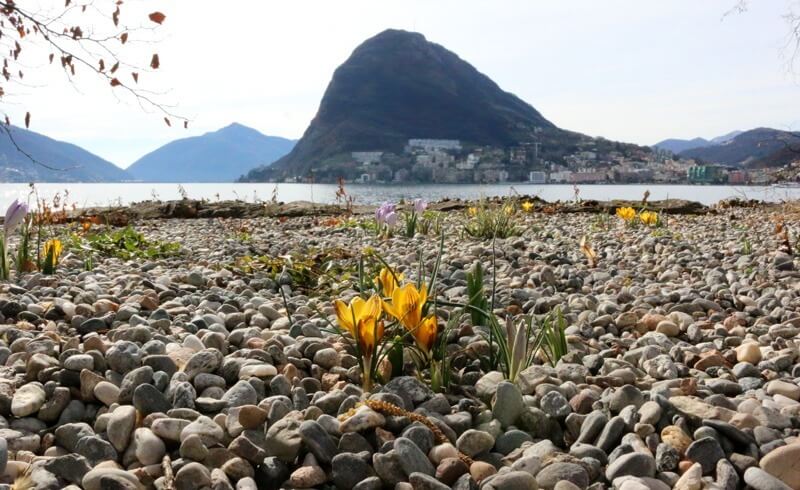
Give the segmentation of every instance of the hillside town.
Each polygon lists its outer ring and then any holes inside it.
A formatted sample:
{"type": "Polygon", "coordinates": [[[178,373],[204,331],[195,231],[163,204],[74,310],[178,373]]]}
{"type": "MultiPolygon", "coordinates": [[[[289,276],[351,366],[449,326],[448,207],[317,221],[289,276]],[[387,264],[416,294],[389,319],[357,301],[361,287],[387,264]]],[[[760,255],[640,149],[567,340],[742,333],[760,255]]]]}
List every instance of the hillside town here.
{"type": "Polygon", "coordinates": [[[629,184],[638,183],[760,185],[797,180],[800,169],[800,158],[792,165],[778,169],[743,169],[714,164],[707,164],[691,158],[680,158],[667,151],[629,145],[617,149],[606,140],[586,138],[577,145],[576,151],[563,157],[557,162],[543,157],[542,145],[536,142],[526,143],[505,149],[493,147],[468,146],[455,139],[409,139],[402,154],[378,151],[357,151],[350,154],[351,162],[341,165],[348,170],[347,180],[360,183],[401,183],[405,182],[478,183],[526,182],[538,184],[629,184]]]}

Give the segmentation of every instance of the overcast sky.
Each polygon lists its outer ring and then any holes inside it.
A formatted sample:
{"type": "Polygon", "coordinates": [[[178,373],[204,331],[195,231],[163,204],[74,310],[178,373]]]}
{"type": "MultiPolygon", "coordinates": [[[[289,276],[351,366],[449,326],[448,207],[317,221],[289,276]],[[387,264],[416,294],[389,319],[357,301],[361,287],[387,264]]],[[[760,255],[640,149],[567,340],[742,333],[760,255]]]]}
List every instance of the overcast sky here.
{"type": "Polygon", "coordinates": [[[142,75],[142,84],[161,93],[159,100],[177,105],[174,111],[191,117],[190,130],[166,127],[158,115],[145,112],[131,99],[115,97],[107,84],[85,80],[73,86],[56,72],[29,69],[25,79],[33,86],[5,99],[7,111],[18,123],[27,109],[33,113],[32,130],[79,145],[123,167],[168,141],[217,129],[236,121],[267,134],[299,139],[315,112],[334,69],[364,40],[389,27],[417,31],[459,55],[504,88],[527,101],[558,126],[591,135],[648,145],[666,138],[714,137],[734,130],[764,126],[800,130],[800,78],[789,73],[784,49],[789,29],[783,17],[790,0],[757,0],[746,13],[723,17],[737,0],[495,0],[380,0],[257,1],[161,0],[123,3],[123,16],[159,10],[167,15],[156,44],[129,45],[126,58],[147,65],[153,51],[160,53],[161,69],[142,75]]]}

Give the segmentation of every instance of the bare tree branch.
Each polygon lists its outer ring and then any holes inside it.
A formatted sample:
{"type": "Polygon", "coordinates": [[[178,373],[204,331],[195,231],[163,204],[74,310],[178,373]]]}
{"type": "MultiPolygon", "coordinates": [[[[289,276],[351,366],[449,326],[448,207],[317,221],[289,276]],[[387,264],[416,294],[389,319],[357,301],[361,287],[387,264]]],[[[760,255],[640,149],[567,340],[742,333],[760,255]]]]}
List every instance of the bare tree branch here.
{"type": "MultiPolygon", "coordinates": [[[[140,27],[128,28],[120,23],[122,1],[104,0],[100,3],[106,8],[102,8],[93,0],[80,3],[66,0],[62,8],[32,10],[21,5],[15,0],[0,0],[0,82],[6,81],[0,88],[0,101],[8,91],[8,85],[21,84],[25,71],[34,69],[21,61],[29,49],[36,46],[50,52],[48,58],[49,64],[60,63],[69,82],[76,86],[78,67],[107,82],[114,96],[121,90],[136,101],[138,106],[146,112],[154,111],[161,114],[167,125],[171,125],[171,120],[183,121],[184,128],[188,126],[189,119],[174,112],[172,106],[162,103],[157,96],[161,95],[138,86],[140,74],[157,70],[160,64],[157,54],[153,55],[149,68],[129,62],[119,55],[118,49],[127,43],[138,41],[130,38],[131,34],[152,31],[156,25],[162,23],[165,17],[160,11],[149,14],[149,21],[153,27],[140,27]],[[98,28],[98,20],[106,20],[109,29],[98,28]]],[[[33,162],[51,170],[61,170],[38,161],[20,147],[14,139],[7,117],[6,125],[2,128],[16,149],[33,162]]],[[[29,120],[27,116],[24,126],[28,127],[29,120]]]]}

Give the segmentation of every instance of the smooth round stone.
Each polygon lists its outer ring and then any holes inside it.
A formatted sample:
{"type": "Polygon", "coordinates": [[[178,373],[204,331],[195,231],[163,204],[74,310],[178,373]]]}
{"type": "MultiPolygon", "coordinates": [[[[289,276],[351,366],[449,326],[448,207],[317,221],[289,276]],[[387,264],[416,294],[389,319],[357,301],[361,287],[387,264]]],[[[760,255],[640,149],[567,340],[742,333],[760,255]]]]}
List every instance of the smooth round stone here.
{"type": "Polygon", "coordinates": [[[151,430],[161,438],[173,441],[181,441],[181,437],[183,430],[191,423],[188,420],[176,418],[160,418],[153,421],[151,425],[151,430]]]}
{"type": "Polygon", "coordinates": [[[45,391],[41,385],[37,383],[29,383],[17,389],[12,398],[11,405],[11,411],[14,416],[19,417],[25,417],[34,414],[41,408],[45,401],[46,397],[45,391]]]}
{"type": "Polygon", "coordinates": [[[188,425],[181,431],[180,436],[181,442],[190,435],[193,434],[200,436],[204,443],[208,446],[217,444],[224,438],[224,430],[213,420],[205,416],[201,416],[188,425]]]}
{"type": "Polygon", "coordinates": [[[175,482],[177,490],[196,490],[200,488],[206,487],[211,485],[211,475],[209,470],[201,464],[196,462],[191,462],[182,467],[175,475],[175,482]]]}
{"type": "Polygon", "coordinates": [[[192,460],[201,462],[205,459],[209,452],[208,448],[203,443],[202,439],[197,434],[193,434],[182,440],[180,447],[180,453],[181,457],[187,458],[192,460]]]}
{"type": "Polygon", "coordinates": [[[759,344],[756,342],[746,342],[736,348],[735,350],[738,362],[747,362],[756,366],[762,359],[762,355],[759,344]]]}
{"type": "Polygon", "coordinates": [[[495,401],[492,411],[493,417],[501,423],[502,427],[507,427],[515,423],[525,407],[520,389],[515,384],[505,381],[498,384],[495,401]]]}
{"type": "Polygon", "coordinates": [[[796,441],[794,443],[779,447],[771,451],[762,458],[759,465],[766,472],[782,481],[791,488],[800,488],[800,442],[796,441]]]}
{"type": "Polygon", "coordinates": [[[118,468],[103,466],[98,466],[93,469],[84,475],[81,484],[85,490],[105,490],[106,488],[101,480],[105,477],[114,477],[114,479],[130,482],[132,488],[141,488],[138,478],[131,473],[118,468]]]}
{"type": "Polygon", "coordinates": [[[77,354],[71,356],[64,361],[64,367],[70,370],[79,372],[84,369],[92,370],[94,367],[94,359],[91,355],[85,354],[77,354]]]}
{"type": "Polygon", "coordinates": [[[244,405],[239,408],[238,417],[238,421],[241,426],[246,429],[254,429],[262,425],[266,421],[268,414],[265,410],[255,405],[244,405]]]}
{"type": "Polygon", "coordinates": [[[472,463],[469,469],[470,475],[474,480],[480,483],[481,481],[490,476],[495,474],[498,471],[491,464],[481,461],[476,461],[472,463]]]}
{"type": "Polygon", "coordinates": [[[524,471],[509,471],[504,473],[498,474],[490,479],[486,484],[482,486],[482,490],[503,490],[508,489],[531,490],[537,490],[538,485],[534,476],[524,471]]]}
{"type": "Polygon", "coordinates": [[[669,337],[677,337],[680,333],[680,327],[671,321],[669,320],[661,320],[657,325],[655,331],[659,333],[663,334],[669,337]]]}
{"type": "Polygon", "coordinates": [[[321,467],[315,465],[313,466],[302,466],[294,471],[290,476],[288,482],[291,487],[300,489],[311,488],[321,485],[327,481],[327,476],[325,472],[321,467]]]}
{"type": "Polygon", "coordinates": [[[487,452],[494,446],[495,440],[493,436],[486,432],[473,429],[469,429],[462,434],[458,439],[456,443],[457,449],[468,456],[471,457],[487,452]]]}
{"type": "Polygon", "coordinates": [[[258,364],[254,365],[247,365],[242,367],[239,372],[239,380],[246,380],[252,377],[264,378],[277,375],[277,369],[273,366],[269,364],[258,364]]]}
{"type": "Polygon", "coordinates": [[[94,388],[93,392],[95,397],[106,405],[109,406],[117,402],[119,398],[120,390],[117,386],[107,381],[100,381],[94,388]]]}
{"type": "Polygon", "coordinates": [[[692,441],[691,437],[678,427],[676,426],[666,426],[661,433],[661,437],[664,442],[677,450],[680,455],[683,455],[688,448],[692,441]]]}
{"type": "Polygon", "coordinates": [[[132,406],[124,405],[116,408],[110,415],[106,429],[108,439],[117,451],[121,453],[127,448],[136,420],[136,409],[132,406]]]}
{"type": "Polygon", "coordinates": [[[586,488],[590,482],[588,474],[584,467],[576,463],[564,462],[557,462],[551,464],[540,470],[536,477],[537,482],[540,488],[547,490],[552,490],[559,481],[568,481],[576,485],[581,488],[586,488]]]}
{"type": "Polygon", "coordinates": [[[331,348],[324,348],[316,352],[313,359],[314,363],[327,370],[329,370],[335,366],[339,366],[341,362],[339,353],[335,349],[331,348]]]}
{"type": "Polygon", "coordinates": [[[134,432],[135,453],[137,460],[144,465],[147,465],[160,463],[166,452],[165,443],[148,428],[137,428],[134,432]]]}
{"type": "Polygon", "coordinates": [[[458,458],[458,450],[450,443],[445,443],[434,446],[428,455],[431,460],[434,464],[438,464],[446,458],[458,458]]]}
{"type": "Polygon", "coordinates": [[[634,452],[617,457],[607,468],[605,473],[607,481],[613,481],[617,478],[623,476],[646,477],[654,477],[656,470],[656,463],[654,457],[650,454],[634,452]]]}
{"type": "Polygon", "coordinates": [[[438,465],[436,469],[435,478],[439,481],[445,483],[448,487],[453,485],[458,478],[469,471],[468,465],[456,457],[443,459],[438,465]]]}
{"type": "Polygon", "coordinates": [[[3,474],[5,472],[8,461],[8,447],[6,439],[0,436],[0,474],[3,474]]]}
{"type": "Polygon", "coordinates": [[[507,455],[515,449],[519,448],[524,442],[532,442],[533,438],[526,432],[519,430],[511,430],[500,435],[496,440],[495,444],[497,452],[507,455]]]}
{"type": "Polygon", "coordinates": [[[800,386],[791,382],[783,380],[773,380],[766,384],[766,394],[773,395],[779,394],[796,401],[800,400],[800,386]]]}

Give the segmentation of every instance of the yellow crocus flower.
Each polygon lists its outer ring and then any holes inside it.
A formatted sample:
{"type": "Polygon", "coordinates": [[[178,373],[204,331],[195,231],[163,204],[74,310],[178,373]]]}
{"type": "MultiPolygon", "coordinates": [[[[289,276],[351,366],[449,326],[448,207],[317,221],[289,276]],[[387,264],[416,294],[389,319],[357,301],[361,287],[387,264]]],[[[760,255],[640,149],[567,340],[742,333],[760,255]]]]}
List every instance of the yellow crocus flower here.
{"type": "Polygon", "coordinates": [[[415,339],[417,344],[421,350],[427,354],[432,349],[436,339],[438,326],[436,317],[433,315],[429,315],[413,330],[411,332],[415,339]]]}
{"type": "Polygon", "coordinates": [[[528,201],[525,201],[522,205],[523,210],[526,212],[530,212],[532,209],[534,205],[534,204],[528,201]]]}
{"type": "Polygon", "coordinates": [[[381,300],[376,294],[365,301],[362,297],[356,297],[352,299],[349,305],[338,299],[334,301],[334,306],[338,322],[340,327],[348,331],[353,337],[357,339],[359,333],[355,327],[371,318],[374,326],[374,321],[378,318],[381,312],[381,300]]]}
{"type": "Polygon", "coordinates": [[[400,282],[404,279],[404,275],[401,273],[395,273],[390,269],[385,267],[381,269],[379,274],[374,281],[376,285],[380,290],[384,296],[391,297],[395,289],[400,286],[400,282]]]}
{"type": "Polygon", "coordinates": [[[636,217],[636,212],[633,208],[629,207],[616,208],[616,215],[622,219],[627,222],[632,220],[636,217]]]}
{"type": "Polygon", "coordinates": [[[57,239],[51,239],[46,242],[44,248],[45,255],[47,258],[52,252],[53,262],[57,263],[63,248],[61,241],[57,239]]]}
{"type": "Polygon", "coordinates": [[[654,212],[646,211],[642,211],[639,216],[640,220],[647,225],[656,225],[658,222],[658,213],[654,212]]]}
{"type": "Polygon", "coordinates": [[[391,303],[383,301],[383,308],[387,313],[395,318],[404,325],[407,330],[412,331],[419,325],[422,319],[422,310],[427,300],[427,290],[425,284],[418,290],[414,284],[409,283],[401,287],[395,289],[391,297],[391,303]]]}

